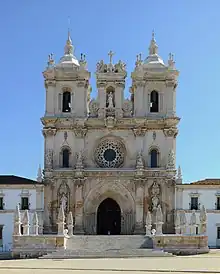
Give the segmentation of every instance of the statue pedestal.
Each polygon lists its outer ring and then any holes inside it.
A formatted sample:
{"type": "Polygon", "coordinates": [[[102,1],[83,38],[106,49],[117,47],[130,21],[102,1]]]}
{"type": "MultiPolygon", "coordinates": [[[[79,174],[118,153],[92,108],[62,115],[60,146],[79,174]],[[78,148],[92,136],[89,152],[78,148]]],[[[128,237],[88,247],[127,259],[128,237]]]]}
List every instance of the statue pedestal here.
{"type": "Polygon", "coordinates": [[[151,236],[151,229],[152,225],[145,225],[145,236],[151,236]]]}
{"type": "Polygon", "coordinates": [[[58,224],[58,235],[64,235],[64,227],[65,223],[64,222],[60,222],[56,224],[58,224]]]}
{"type": "Polygon", "coordinates": [[[163,222],[157,222],[159,223],[155,223],[156,227],[156,235],[163,235],[162,230],[162,228],[163,222]]]}

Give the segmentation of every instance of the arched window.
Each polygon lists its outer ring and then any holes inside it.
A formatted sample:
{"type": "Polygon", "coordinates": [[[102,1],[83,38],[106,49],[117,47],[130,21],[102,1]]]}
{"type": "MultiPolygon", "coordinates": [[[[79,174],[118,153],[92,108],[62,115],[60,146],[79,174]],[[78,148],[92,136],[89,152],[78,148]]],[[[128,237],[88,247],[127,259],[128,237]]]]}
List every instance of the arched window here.
{"type": "Polygon", "coordinates": [[[150,112],[158,112],[159,110],[159,96],[157,91],[153,90],[150,95],[150,112]]]}
{"type": "Polygon", "coordinates": [[[158,166],[158,151],[156,149],[152,149],[150,153],[150,160],[151,166],[150,164],[151,168],[157,168],[158,166]]]}
{"type": "Polygon", "coordinates": [[[71,93],[68,91],[66,91],[64,92],[63,93],[62,108],[62,112],[70,112],[71,110],[71,93]]]}
{"type": "Polygon", "coordinates": [[[62,165],[64,168],[68,168],[69,166],[69,156],[70,154],[69,149],[65,148],[62,152],[62,165]]]}

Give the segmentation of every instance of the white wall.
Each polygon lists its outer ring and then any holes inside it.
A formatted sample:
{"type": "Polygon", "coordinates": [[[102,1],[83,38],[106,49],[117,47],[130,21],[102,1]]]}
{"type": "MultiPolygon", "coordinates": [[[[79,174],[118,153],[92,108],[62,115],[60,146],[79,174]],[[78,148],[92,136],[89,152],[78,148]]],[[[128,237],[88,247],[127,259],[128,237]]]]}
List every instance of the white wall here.
{"type": "MultiPolygon", "coordinates": [[[[18,203],[21,203],[21,193],[25,191],[26,193],[28,190],[29,196],[30,210],[32,211],[30,214],[30,223],[32,223],[33,214],[37,207],[39,209],[43,209],[43,199],[41,199],[42,205],[37,205],[36,202],[36,193],[37,193],[36,189],[25,189],[21,187],[20,189],[0,189],[0,193],[1,197],[3,196],[5,207],[4,205],[4,210],[0,210],[0,225],[3,225],[3,250],[7,250],[11,249],[12,242],[12,238],[14,226],[14,212],[18,203]]],[[[21,219],[23,216],[23,211],[21,211],[21,219]]],[[[23,198],[25,196],[23,193],[23,198]]]]}
{"type": "MultiPolygon", "coordinates": [[[[200,206],[204,205],[206,209],[207,213],[207,227],[208,243],[210,247],[214,247],[216,246],[217,238],[217,227],[220,226],[220,210],[216,210],[215,204],[217,201],[217,194],[220,193],[220,185],[212,186],[214,185],[206,186],[200,186],[192,185],[188,184],[190,185],[183,185],[177,186],[176,196],[177,202],[176,201],[177,207],[177,209],[182,209],[186,211],[187,222],[188,221],[189,222],[192,211],[190,210],[189,209],[189,204],[191,201],[191,195],[196,195],[197,192],[198,196],[198,200],[200,204],[200,206]]],[[[198,219],[199,217],[199,211],[196,212],[198,219]]]]}

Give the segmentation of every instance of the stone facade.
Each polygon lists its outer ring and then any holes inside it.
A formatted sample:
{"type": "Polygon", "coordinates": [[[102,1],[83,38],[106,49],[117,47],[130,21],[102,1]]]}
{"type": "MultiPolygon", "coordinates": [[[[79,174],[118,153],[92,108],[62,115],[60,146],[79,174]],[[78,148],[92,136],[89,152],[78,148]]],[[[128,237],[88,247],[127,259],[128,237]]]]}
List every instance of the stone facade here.
{"type": "MultiPolygon", "coordinates": [[[[91,88],[89,84],[90,77],[85,56],[81,54],[81,59],[77,60],[74,54],[74,49],[69,33],[64,55],[56,65],[53,56],[49,56],[47,68],[43,73],[45,81],[46,95],[46,106],[45,115],[41,118],[45,140],[44,182],[45,182],[44,200],[46,216],[45,223],[45,231],[56,231],[58,210],[62,202],[65,214],[70,211],[74,214],[74,234],[97,234],[103,220],[99,218],[100,206],[106,200],[112,199],[120,207],[120,215],[117,220],[113,220],[116,226],[120,226],[120,234],[145,234],[145,221],[149,209],[154,219],[157,206],[160,205],[163,213],[163,231],[167,233],[174,233],[174,221],[176,170],[175,163],[177,126],[180,119],[176,116],[176,91],[178,74],[171,54],[166,66],[158,53],[158,48],[153,33],[149,48],[149,54],[145,60],[138,54],[134,70],[131,75],[132,83],[130,90],[131,96],[129,100],[124,98],[125,81],[127,76],[126,66],[120,59],[117,63],[113,63],[113,52],[109,52],[109,62],[100,61],[97,65],[96,75],[97,95],[96,99],[90,99],[91,88]]],[[[109,227],[110,234],[114,229],[109,227]]]]}

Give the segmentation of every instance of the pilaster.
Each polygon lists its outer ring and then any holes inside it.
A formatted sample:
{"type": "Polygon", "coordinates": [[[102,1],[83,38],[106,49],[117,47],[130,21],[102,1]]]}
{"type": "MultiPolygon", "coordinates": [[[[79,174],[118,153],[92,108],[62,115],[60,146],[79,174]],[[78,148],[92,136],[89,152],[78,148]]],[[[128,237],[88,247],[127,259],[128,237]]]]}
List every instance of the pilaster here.
{"type": "Polygon", "coordinates": [[[74,233],[77,234],[84,234],[83,223],[83,189],[84,179],[75,179],[75,220],[74,233]]]}

